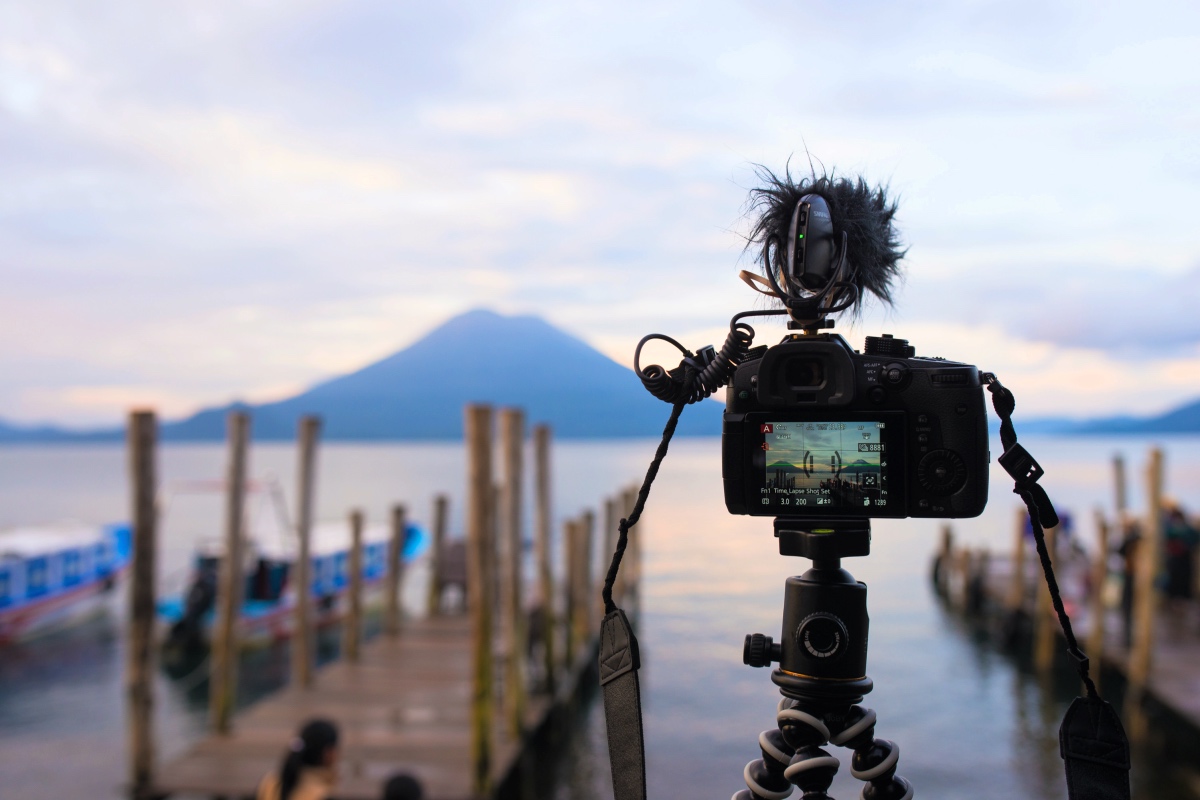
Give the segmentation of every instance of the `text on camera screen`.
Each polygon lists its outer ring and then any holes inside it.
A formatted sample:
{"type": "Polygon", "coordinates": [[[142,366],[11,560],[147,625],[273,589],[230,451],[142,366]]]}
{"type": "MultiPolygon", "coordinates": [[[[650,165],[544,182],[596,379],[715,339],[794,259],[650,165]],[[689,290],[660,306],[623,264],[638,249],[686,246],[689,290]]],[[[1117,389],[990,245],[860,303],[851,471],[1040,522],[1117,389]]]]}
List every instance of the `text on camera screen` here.
{"type": "Polygon", "coordinates": [[[883,438],[884,421],[764,422],[760,426],[763,442],[765,472],[761,490],[761,505],[793,511],[806,508],[843,509],[849,512],[859,508],[867,513],[888,507],[887,454],[883,438]]]}

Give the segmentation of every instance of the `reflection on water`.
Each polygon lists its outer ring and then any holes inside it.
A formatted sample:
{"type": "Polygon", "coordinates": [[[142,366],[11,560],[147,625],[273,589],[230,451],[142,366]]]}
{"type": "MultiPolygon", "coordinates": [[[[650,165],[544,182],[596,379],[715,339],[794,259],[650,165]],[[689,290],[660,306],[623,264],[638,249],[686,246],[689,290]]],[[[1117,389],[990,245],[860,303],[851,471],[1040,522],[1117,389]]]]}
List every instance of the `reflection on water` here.
{"type": "MultiPolygon", "coordinates": [[[[807,561],[778,556],[769,518],[730,517],[722,505],[718,441],[686,440],[675,443],[655,485],[643,524],[644,580],[640,630],[650,797],[726,797],[742,787],[742,768],[757,755],[756,735],[773,724],[777,693],[768,672],[741,665],[742,636],[757,631],[778,637],[784,579],[805,569],[807,561]]],[[[870,646],[868,668],[876,687],[865,702],[879,713],[878,735],[900,744],[900,771],[924,798],[1064,799],[1062,764],[1057,753],[1057,728],[1073,690],[1069,681],[1048,692],[998,648],[939,607],[928,587],[927,570],[940,522],[875,521],[872,555],[843,564],[869,586],[870,646]]],[[[7,798],[118,797],[124,777],[121,623],[109,619],[49,639],[0,651],[0,769],[7,798]]],[[[353,505],[365,508],[369,518],[383,519],[391,502],[406,502],[417,521],[427,521],[433,493],[447,490],[452,496],[452,528],[457,529],[465,467],[458,446],[420,445],[325,446],[320,457],[318,517],[339,517],[353,505]]],[[[102,522],[125,516],[124,454],[118,447],[0,449],[0,526],[72,518],[102,522]]],[[[1090,509],[1108,501],[1110,456],[1123,449],[1135,475],[1149,443],[1138,440],[1027,439],[1022,440],[1048,470],[1044,483],[1058,504],[1075,512],[1081,541],[1091,542],[1090,509]]],[[[562,518],[574,515],[645,472],[655,441],[557,444],[555,512],[562,518]]],[[[610,797],[602,713],[594,706],[567,739],[554,798],[610,797]]],[[[204,732],[207,685],[201,679],[178,683],[159,676],[156,708],[160,753],[170,757],[204,732]]],[[[220,503],[169,508],[161,557],[163,579],[184,569],[194,541],[219,531],[220,503]]],[[[982,518],[953,523],[960,542],[1006,549],[1016,500],[999,469],[994,467],[991,502],[982,518]]],[[[1190,507],[1200,507],[1200,451],[1194,439],[1167,440],[1168,491],[1190,507]]],[[[223,448],[205,445],[165,447],[160,461],[165,482],[221,475],[223,448]]],[[[286,645],[247,653],[241,668],[243,703],[251,701],[287,681],[286,645]]],[[[1138,798],[1191,797],[1157,764],[1137,764],[1138,798]]],[[[257,446],[250,457],[254,475],[294,475],[291,447],[257,446]]],[[[861,786],[848,775],[847,752],[833,748],[844,764],[831,793],[838,798],[858,797],[861,786]]],[[[323,651],[328,658],[336,648],[335,633],[323,651]]],[[[1134,482],[1131,503],[1139,503],[1140,483],[1134,482]]]]}

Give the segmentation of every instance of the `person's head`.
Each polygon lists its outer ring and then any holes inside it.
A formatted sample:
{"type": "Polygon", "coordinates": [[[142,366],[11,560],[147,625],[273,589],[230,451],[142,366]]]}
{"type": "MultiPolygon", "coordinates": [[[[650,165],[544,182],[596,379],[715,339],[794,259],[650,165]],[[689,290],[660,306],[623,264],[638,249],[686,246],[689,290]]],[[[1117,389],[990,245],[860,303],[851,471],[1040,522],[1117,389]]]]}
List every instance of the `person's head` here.
{"type": "Polygon", "coordinates": [[[423,800],[423,790],[419,782],[409,774],[398,774],[392,776],[385,782],[383,792],[383,800],[423,800]]]}
{"type": "Polygon", "coordinates": [[[323,719],[314,719],[306,723],[291,742],[280,771],[280,800],[287,800],[297,785],[302,767],[332,767],[336,761],[337,753],[338,731],[334,723],[323,719]]]}

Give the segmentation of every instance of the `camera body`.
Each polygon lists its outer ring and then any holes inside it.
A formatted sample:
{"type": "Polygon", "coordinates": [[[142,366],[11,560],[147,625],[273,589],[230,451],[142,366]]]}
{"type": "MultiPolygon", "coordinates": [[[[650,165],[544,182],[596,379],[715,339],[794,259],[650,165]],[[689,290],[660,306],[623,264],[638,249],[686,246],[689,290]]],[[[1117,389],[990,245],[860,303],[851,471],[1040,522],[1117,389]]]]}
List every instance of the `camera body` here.
{"type": "Polygon", "coordinates": [[[737,368],[727,391],[723,428],[723,476],[726,505],[730,513],[780,517],[829,518],[862,517],[902,518],[907,517],[962,518],[978,516],[986,506],[990,459],[984,389],[976,366],[934,358],[918,358],[906,341],[888,336],[868,337],[862,354],[852,349],[840,334],[797,332],[773,347],[750,350],[737,368]]]}

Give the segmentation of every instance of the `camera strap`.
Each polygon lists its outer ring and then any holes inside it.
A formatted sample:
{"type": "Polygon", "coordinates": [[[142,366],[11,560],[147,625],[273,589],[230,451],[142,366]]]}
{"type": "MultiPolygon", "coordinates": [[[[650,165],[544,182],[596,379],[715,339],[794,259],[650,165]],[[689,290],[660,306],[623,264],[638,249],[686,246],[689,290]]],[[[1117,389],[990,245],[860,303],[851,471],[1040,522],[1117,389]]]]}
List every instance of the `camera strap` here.
{"type": "MultiPolygon", "coordinates": [[[[599,657],[599,678],[603,693],[610,760],[615,800],[646,800],[645,754],[639,678],[640,657],[636,638],[625,612],[616,606],[612,596],[613,588],[628,543],[629,531],[639,520],[652,484],[665,457],[682,411],[689,402],[685,398],[674,404],[659,445],[640,488],[633,508],[628,517],[620,520],[618,541],[606,577],[602,592],[606,615],[602,621],[599,657]]],[[[686,370],[687,381],[694,377],[694,370],[690,366],[686,370]]]]}
{"type": "Polygon", "coordinates": [[[1001,421],[1000,435],[1004,451],[998,461],[1015,481],[1014,492],[1021,497],[1028,509],[1037,551],[1054,609],[1064,633],[1068,653],[1073,657],[1087,696],[1076,698],[1068,710],[1059,731],[1060,755],[1064,759],[1069,799],[1074,800],[1129,800],[1129,744],[1119,717],[1109,703],[1102,699],[1089,675],[1089,659],[1078,645],[1062,601],[1045,540],[1043,523],[1052,527],[1058,524],[1058,517],[1046,492],[1037,482],[1044,473],[1041,467],[1017,440],[1011,416],[1015,408],[1015,398],[992,373],[981,373],[981,378],[992,395],[994,408],[1001,421]]]}

